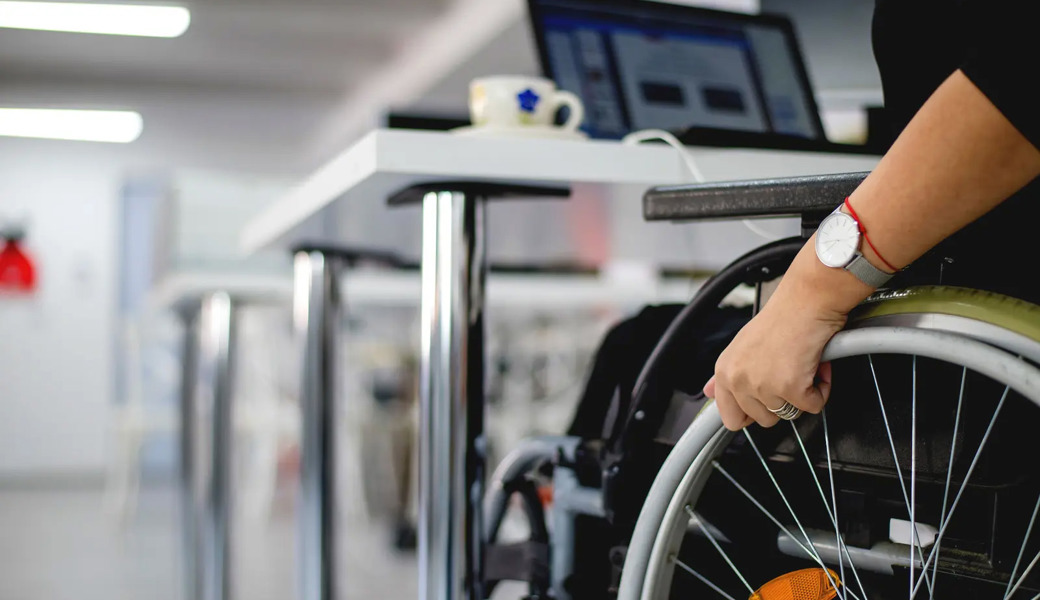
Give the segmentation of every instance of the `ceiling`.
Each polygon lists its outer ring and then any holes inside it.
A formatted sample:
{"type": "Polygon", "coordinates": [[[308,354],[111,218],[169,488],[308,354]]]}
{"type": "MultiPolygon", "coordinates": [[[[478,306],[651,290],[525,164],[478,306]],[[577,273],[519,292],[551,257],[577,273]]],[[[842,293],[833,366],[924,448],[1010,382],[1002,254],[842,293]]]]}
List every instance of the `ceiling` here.
{"type": "MultiPolygon", "coordinates": [[[[183,3],[192,10],[192,24],[182,38],[158,39],[0,29],[0,106],[104,108],[125,108],[140,111],[146,125],[140,140],[121,149],[85,143],[92,151],[133,155],[140,164],[205,166],[294,173],[314,166],[308,148],[329,115],[406,46],[411,38],[448,9],[453,0],[195,0],[183,3]]],[[[23,142],[7,139],[6,144],[23,142]]]]}
{"type": "Polygon", "coordinates": [[[184,3],[192,10],[192,24],[180,38],[162,39],[7,30],[0,37],[0,77],[30,77],[35,79],[137,85],[158,84],[188,88],[209,87],[255,92],[338,93],[372,72],[408,35],[441,12],[448,0],[196,0],[184,3]]]}

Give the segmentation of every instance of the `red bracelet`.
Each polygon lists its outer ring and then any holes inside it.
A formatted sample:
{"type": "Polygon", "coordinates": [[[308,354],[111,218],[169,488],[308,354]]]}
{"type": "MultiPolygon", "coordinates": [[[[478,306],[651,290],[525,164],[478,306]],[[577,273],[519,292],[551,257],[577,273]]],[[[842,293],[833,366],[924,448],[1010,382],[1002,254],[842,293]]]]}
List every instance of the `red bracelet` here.
{"type": "Polygon", "coordinates": [[[884,263],[884,265],[894,272],[900,271],[885,259],[877,249],[868,237],[867,232],[862,222],[855,211],[852,207],[848,196],[844,201],[844,205],[851,215],[856,221],[860,232],[866,242],[878,258],[880,260],[884,263]]]}

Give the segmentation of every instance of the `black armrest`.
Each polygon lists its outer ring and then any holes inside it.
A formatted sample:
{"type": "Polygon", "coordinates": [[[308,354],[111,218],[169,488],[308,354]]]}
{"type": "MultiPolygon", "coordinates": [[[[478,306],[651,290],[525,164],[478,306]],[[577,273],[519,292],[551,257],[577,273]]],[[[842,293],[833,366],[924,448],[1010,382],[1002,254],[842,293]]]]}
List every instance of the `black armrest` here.
{"type": "Polygon", "coordinates": [[[646,193],[643,200],[644,218],[649,221],[664,221],[794,216],[804,217],[831,211],[862,182],[868,172],[770,179],[654,187],[646,193]]]}

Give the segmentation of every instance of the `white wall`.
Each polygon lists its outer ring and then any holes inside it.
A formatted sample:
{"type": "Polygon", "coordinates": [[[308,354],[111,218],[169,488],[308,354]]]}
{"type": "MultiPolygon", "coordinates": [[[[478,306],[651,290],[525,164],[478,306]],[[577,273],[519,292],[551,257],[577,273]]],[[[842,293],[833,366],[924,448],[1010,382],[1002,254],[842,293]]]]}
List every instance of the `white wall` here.
{"type": "Polygon", "coordinates": [[[871,24],[874,0],[843,0],[839,2],[820,2],[816,0],[761,0],[762,12],[785,14],[793,21],[808,68],[810,77],[818,96],[818,101],[823,109],[845,109],[867,105],[879,105],[882,101],[879,75],[874,59],[871,42],[871,24]]]}
{"type": "Polygon", "coordinates": [[[92,158],[90,145],[0,140],[0,222],[11,217],[28,219],[27,245],[37,262],[40,285],[36,296],[29,299],[0,298],[0,477],[15,475],[38,476],[99,473],[105,459],[105,431],[113,388],[114,317],[116,302],[117,201],[122,174],[110,163],[92,158]]]}
{"type": "MultiPolygon", "coordinates": [[[[291,260],[288,252],[279,249],[248,255],[241,249],[239,238],[240,231],[248,220],[287,192],[296,181],[291,178],[226,171],[199,169],[176,169],[169,176],[172,192],[170,196],[169,220],[159,224],[166,246],[157,250],[164,255],[164,262],[170,271],[224,272],[236,274],[291,274],[291,260]]],[[[165,273],[159,272],[156,277],[162,278],[165,273]]]]}

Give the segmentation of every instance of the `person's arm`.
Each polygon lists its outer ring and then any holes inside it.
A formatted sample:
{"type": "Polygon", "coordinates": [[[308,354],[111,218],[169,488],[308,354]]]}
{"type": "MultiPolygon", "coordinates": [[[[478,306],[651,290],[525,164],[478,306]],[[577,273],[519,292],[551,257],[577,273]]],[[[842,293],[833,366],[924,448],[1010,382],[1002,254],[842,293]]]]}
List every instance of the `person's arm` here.
{"type": "MultiPolygon", "coordinates": [[[[944,239],[986,213],[1040,174],[1040,152],[960,69],[938,88],[850,199],[873,244],[889,263],[899,267],[906,266],[944,239]]],[[[754,421],[768,427],[778,420],[767,408],[779,408],[786,401],[807,412],[820,412],[830,392],[830,369],[819,364],[823,346],[844,325],[847,313],[874,290],[846,271],[824,266],[815,255],[813,238],[800,252],[762,312],[744,327],[717,361],[715,375],[705,386],[705,394],[716,399],[725,425],[734,431],[754,421]]],[[[877,268],[886,268],[866,243],[860,250],[877,268]]],[[[1037,243],[1033,240],[1022,240],[1023,245],[1037,243]]]]}

